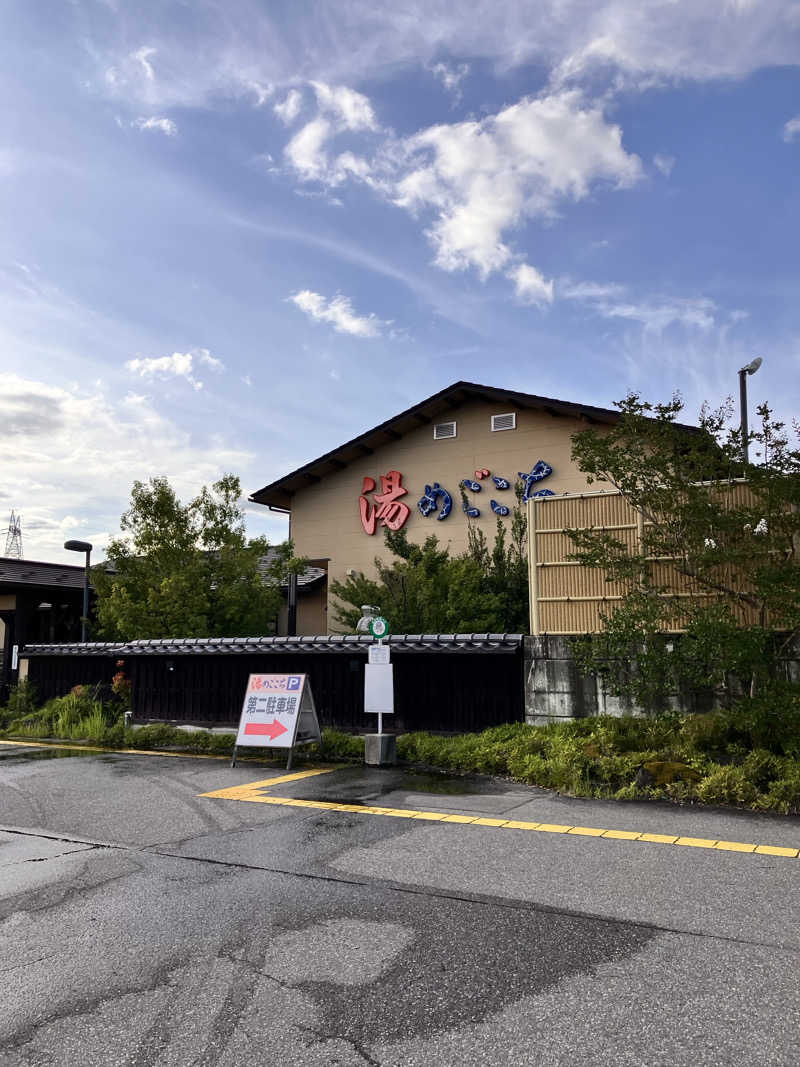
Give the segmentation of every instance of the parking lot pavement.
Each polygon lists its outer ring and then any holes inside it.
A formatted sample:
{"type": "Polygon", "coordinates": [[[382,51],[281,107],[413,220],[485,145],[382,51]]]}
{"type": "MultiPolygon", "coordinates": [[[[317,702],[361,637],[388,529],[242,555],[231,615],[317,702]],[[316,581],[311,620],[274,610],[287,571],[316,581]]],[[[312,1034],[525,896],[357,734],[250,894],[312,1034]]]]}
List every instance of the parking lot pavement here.
{"type": "Polygon", "coordinates": [[[797,884],[800,859],[514,827],[513,823],[584,827],[798,848],[798,820],[572,800],[504,783],[345,768],[281,783],[282,770],[246,763],[231,771],[223,761],[90,753],[78,756],[0,748],[0,1066],[130,1064],[136,1067],[281,1063],[289,1065],[616,1064],[795,1064],[800,1006],[796,979],[798,962],[797,884]],[[203,796],[241,786],[255,801],[203,796]],[[462,815],[471,822],[418,818],[414,813],[462,815]]]}

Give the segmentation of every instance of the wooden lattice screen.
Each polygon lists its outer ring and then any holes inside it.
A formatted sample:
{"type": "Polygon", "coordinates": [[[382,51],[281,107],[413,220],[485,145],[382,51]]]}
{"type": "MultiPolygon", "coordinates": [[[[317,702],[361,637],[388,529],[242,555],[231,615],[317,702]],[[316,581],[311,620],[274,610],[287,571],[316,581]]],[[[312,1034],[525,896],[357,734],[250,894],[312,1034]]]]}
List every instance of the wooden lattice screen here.
{"type": "MultiPolygon", "coordinates": [[[[567,534],[566,529],[600,528],[611,532],[634,552],[638,552],[646,525],[640,513],[616,490],[533,498],[528,503],[528,548],[531,634],[565,635],[598,632],[603,628],[601,613],[610,614],[619,603],[625,590],[621,583],[607,581],[602,569],[585,566],[568,558],[575,548],[567,534]]],[[[706,595],[683,575],[677,572],[669,559],[652,559],[650,563],[653,580],[669,589],[667,596],[681,598],[706,595]]],[[[751,497],[746,482],[725,483],[724,491],[732,504],[745,506],[751,497]]],[[[682,626],[678,618],[671,628],[678,632],[682,626]]]]}

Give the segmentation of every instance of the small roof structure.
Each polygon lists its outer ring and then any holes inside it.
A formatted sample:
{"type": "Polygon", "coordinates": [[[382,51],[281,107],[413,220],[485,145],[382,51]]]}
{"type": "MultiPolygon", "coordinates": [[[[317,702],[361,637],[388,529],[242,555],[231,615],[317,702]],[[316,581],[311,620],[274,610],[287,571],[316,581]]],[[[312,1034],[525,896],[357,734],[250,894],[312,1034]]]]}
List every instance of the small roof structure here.
{"type": "Polygon", "coordinates": [[[556,417],[573,417],[590,424],[613,424],[620,419],[620,411],[581,404],[462,381],[458,381],[342,445],[255,492],[249,497],[250,501],[267,506],[273,510],[290,511],[292,497],[295,492],[320,481],[323,476],[342,469],[421,425],[430,424],[438,416],[450,412],[473,400],[518,410],[540,410],[556,417]]]}
{"type": "MultiPolygon", "coordinates": [[[[319,564],[327,563],[326,559],[309,560],[309,564],[303,572],[298,574],[297,589],[304,592],[315,587],[327,578],[327,569],[319,564]]],[[[270,548],[264,556],[260,557],[257,566],[263,581],[268,582],[270,575],[270,569],[278,554],[278,549],[270,548]]],[[[288,585],[288,580],[284,579],[281,583],[281,588],[285,590],[288,585]]]]}
{"type": "Polygon", "coordinates": [[[36,587],[82,589],[84,584],[85,567],[63,564],[51,563],[4,557],[0,557],[0,588],[21,587],[36,587]]]}

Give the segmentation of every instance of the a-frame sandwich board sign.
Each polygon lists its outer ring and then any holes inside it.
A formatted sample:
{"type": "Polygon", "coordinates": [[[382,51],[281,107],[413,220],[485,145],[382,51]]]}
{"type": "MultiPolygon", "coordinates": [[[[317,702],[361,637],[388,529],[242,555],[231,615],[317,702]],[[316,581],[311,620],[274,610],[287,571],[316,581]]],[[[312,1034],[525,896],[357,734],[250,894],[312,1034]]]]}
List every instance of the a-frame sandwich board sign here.
{"type": "Polygon", "coordinates": [[[237,749],[243,747],[288,748],[287,771],[291,766],[294,746],[316,742],[321,744],[321,733],[309,680],[307,674],[250,674],[248,680],[231,765],[236,766],[237,749]]]}

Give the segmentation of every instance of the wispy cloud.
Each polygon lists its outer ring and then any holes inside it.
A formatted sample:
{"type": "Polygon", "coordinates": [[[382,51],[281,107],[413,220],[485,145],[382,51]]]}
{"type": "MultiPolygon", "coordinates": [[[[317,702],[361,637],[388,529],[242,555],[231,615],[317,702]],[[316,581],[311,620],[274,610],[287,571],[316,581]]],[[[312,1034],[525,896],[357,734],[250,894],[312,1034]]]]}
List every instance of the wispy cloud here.
{"type": "Polygon", "coordinates": [[[316,321],[329,323],[337,332],[346,333],[356,337],[371,338],[379,336],[386,323],[373,314],[363,316],[356,313],[349,298],[341,294],[329,299],[320,294],[310,290],[301,290],[287,298],[311,318],[316,321]]]}
{"type": "Polygon", "coordinates": [[[174,121],[166,117],[160,116],[152,116],[148,117],[140,117],[134,120],[131,125],[140,130],[151,130],[158,131],[170,137],[174,136],[178,133],[178,128],[174,121]]]}
{"type": "Polygon", "coordinates": [[[204,366],[218,372],[224,369],[223,362],[210,354],[207,349],[198,349],[191,352],[181,353],[177,352],[167,356],[148,358],[137,357],[126,362],[125,367],[131,373],[147,381],[159,379],[183,378],[196,390],[201,390],[205,384],[195,376],[197,368],[204,366]]]}
{"type": "Polygon", "coordinates": [[[273,108],[274,113],[280,118],[283,123],[287,125],[291,124],[300,112],[303,102],[303,96],[301,91],[297,89],[291,89],[287,94],[283,100],[275,104],[273,108]]]}
{"type": "Polygon", "coordinates": [[[609,86],[643,86],[689,80],[707,81],[727,77],[740,78],[766,66],[795,65],[797,58],[797,8],[790,0],[727,0],[723,3],[700,3],[690,0],[644,5],[625,0],[540,0],[535,5],[514,0],[410,0],[377,8],[373,0],[319,0],[313,5],[293,5],[291,18],[286,18],[275,4],[256,4],[249,0],[194,0],[193,32],[182,34],[169,29],[130,50],[143,21],[117,4],[110,37],[93,43],[91,51],[105,69],[108,91],[165,108],[176,104],[201,107],[220,95],[252,94],[254,86],[288,85],[300,78],[315,78],[330,84],[344,80],[353,84],[411,63],[443,67],[442,78],[460,77],[458,65],[442,62],[441,56],[476,57],[508,69],[533,63],[553,72],[553,84],[585,85],[601,77],[609,86]]]}
{"type": "Polygon", "coordinates": [[[328,185],[339,184],[351,176],[365,179],[369,177],[370,168],[366,161],[349,152],[344,152],[333,158],[329,157],[329,143],[339,135],[346,132],[378,131],[379,127],[370,101],[366,96],[345,86],[331,86],[315,80],[312,85],[316,98],[317,114],[292,137],[284,151],[288,162],[302,180],[323,182],[328,185]]]}
{"type": "Polygon", "coordinates": [[[676,161],[674,156],[658,153],[653,158],[653,163],[663,176],[670,177],[676,161]]]}
{"type": "Polygon", "coordinates": [[[660,333],[675,324],[704,331],[710,330],[716,323],[717,307],[714,301],[706,297],[692,297],[688,298],[655,295],[639,296],[632,294],[629,287],[613,283],[602,283],[587,281],[576,283],[564,278],[557,286],[557,295],[561,298],[581,302],[603,318],[626,320],[641,324],[647,334],[660,333]]]}
{"type": "Polygon", "coordinates": [[[785,142],[789,143],[795,139],[800,133],[800,115],[799,115],[785,122],[782,132],[782,137],[785,142]]]}
{"type": "Polygon", "coordinates": [[[469,73],[469,65],[465,63],[454,65],[449,65],[443,62],[438,62],[431,67],[431,73],[441,84],[445,90],[453,95],[455,103],[461,98],[461,84],[469,73]]]}
{"type": "Polygon", "coordinates": [[[514,282],[516,295],[520,302],[527,304],[544,305],[552,303],[554,294],[554,284],[552,280],[547,281],[537,269],[525,263],[521,263],[507,270],[506,275],[514,282]]]}

